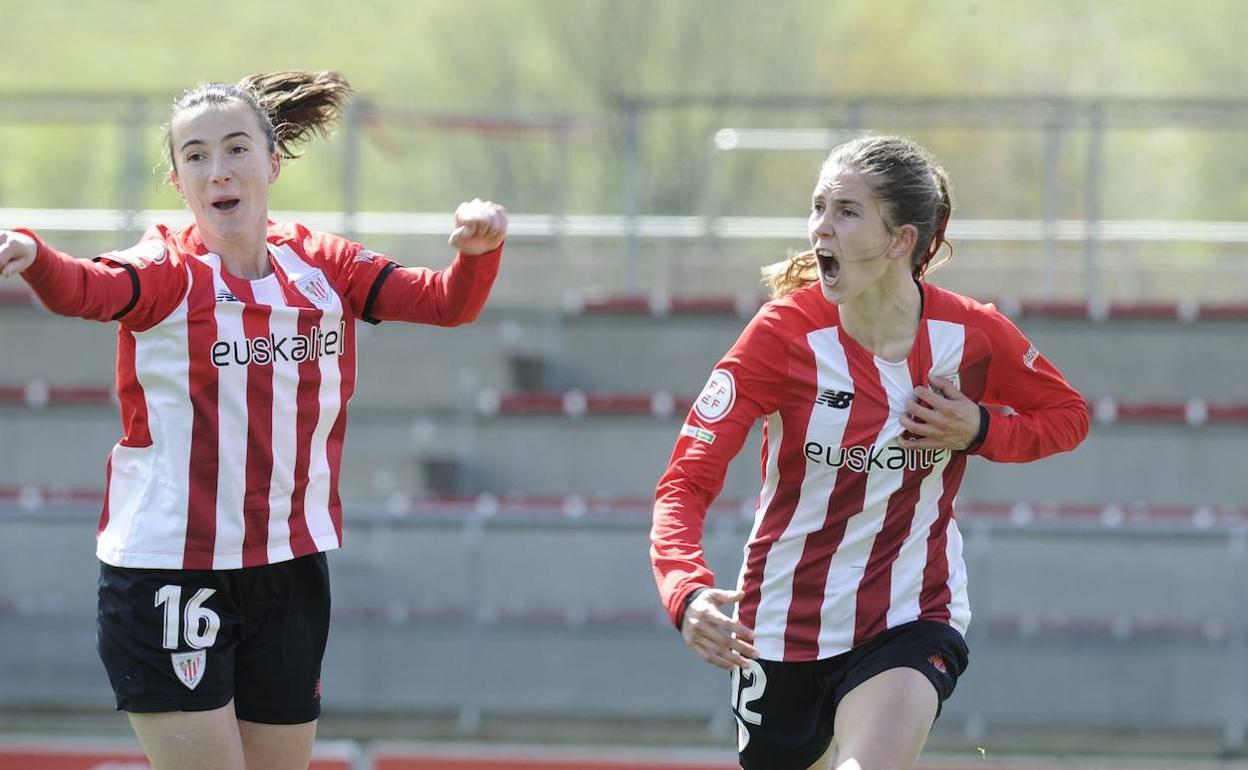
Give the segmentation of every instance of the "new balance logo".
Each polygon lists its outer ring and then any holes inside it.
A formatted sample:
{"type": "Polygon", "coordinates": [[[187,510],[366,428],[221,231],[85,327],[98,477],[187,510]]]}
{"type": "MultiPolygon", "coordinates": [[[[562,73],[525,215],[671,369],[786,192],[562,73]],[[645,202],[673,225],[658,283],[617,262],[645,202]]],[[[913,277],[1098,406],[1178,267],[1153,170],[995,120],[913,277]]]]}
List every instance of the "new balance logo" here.
{"type": "Polygon", "coordinates": [[[942,674],[947,674],[947,668],[944,660],[941,655],[937,653],[934,653],[929,656],[927,660],[936,670],[942,674]]]}
{"type": "Polygon", "coordinates": [[[854,396],[853,392],[848,392],[832,390],[822,390],[816,399],[816,403],[838,409],[843,409],[848,408],[854,396]]]}
{"type": "Polygon", "coordinates": [[[216,302],[239,302],[238,298],[225,288],[216,293],[216,302]]]}

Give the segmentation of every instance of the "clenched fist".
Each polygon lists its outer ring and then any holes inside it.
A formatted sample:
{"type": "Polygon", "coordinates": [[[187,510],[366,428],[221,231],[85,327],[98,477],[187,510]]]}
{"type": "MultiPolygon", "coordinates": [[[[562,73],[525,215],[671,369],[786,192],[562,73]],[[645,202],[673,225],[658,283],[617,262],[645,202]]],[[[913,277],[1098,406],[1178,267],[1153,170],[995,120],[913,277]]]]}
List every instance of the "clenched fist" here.
{"type": "Polygon", "coordinates": [[[469,256],[479,255],[496,249],[503,241],[506,235],[508,223],[506,210],[502,206],[476,197],[472,201],[461,203],[455,213],[455,226],[448,243],[459,252],[469,256]]]}
{"type": "Polygon", "coordinates": [[[20,273],[31,265],[35,259],[37,252],[37,245],[34,239],[23,233],[6,230],[0,230],[0,275],[7,277],[14,276],[20,273]]]}

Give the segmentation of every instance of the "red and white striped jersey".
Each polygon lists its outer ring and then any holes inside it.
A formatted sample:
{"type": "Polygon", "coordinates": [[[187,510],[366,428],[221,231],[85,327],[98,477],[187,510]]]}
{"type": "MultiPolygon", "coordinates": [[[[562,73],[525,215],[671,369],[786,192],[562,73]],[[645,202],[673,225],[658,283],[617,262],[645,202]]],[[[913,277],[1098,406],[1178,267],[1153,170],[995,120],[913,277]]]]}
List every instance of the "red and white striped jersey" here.
{"type": "Polygon", "coordinates": [[[191,227],[177,234],[156,226],[133,248],[87,261],[74,259],[40,244],[38,258],[23,275],[48,307],[58,313],[120,322],[116,382],[125,434],[108,458],[106,496],[97,538],[97,556],[108,564],[125,567],[201,569],[231,569],[272,563],[341,547],[342,509],[338,487],[348,404],[355,384],[355,321],[399,320],[454,325],[472,320],[480,311],[497,272],[500,250],[474,257],[460,256],[443,272],[402,267],[343,238],[309,231],[298,224],[270,224],[267,239],[272,272],[258,281],[231,276],[191,227]]]}
{"type": "Polygon", "coordinates": [[[763,418],[762,487],[737,586],[745,594],[737,609],[738,622],[753,629],[762,659],[806,662],[831,657],[863,644],[886,629],[921,618],[945,622],[964,633],[970,620],[961,537],[954,515],[954,501],[969,453],[998,461],[1023,462],[1075,447],[1088,432],[1087,404],[1009,320],[991,307],[924,283],[920,326],[907,360],[895,363],[876,357],[843,332],[837,306],[825,300],[817,283],[764,306],[719,364],[689,414],[656,494],[651,555],[660,595],[674,623],[679,623],[689,593],[714,581],[700,545],[706,511],[721,487],[728,462],[739,452],[754,421],[763,418]],[[949,378],[973,401],[1011,407],[1012,413],[993,414],[983,443],[967,452],[904,450],[897,443],[903,432],[899,421],[915,388],[936,376],[949,378]]]}

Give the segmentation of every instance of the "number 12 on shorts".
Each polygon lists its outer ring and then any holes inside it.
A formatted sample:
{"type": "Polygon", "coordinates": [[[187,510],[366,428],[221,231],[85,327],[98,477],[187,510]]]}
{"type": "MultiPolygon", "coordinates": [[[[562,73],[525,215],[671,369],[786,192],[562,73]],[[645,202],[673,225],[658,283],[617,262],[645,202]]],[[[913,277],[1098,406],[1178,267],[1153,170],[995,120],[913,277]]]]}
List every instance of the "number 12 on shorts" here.
{"type": "Polygon", "coordinates": [[[196,649],[204,649],[213,646],[220,628],[220,616],[202,604],[215,593],[215,589],[200,588],[186,604],[184,612],[180,612],[181,606],[182,586],[174,585],[165,585],[156,592],[154,606],[159,607],[164,604],[163,635],[163,648],[175,651],[178,647],[179,625],[180,616],[184,617],[184,637],[187,644],[196,649]]]}
{"type": "Polygon", "coordinates": [[[762,725],[762,715],[748,706],[762,697],[767,683],[766,675],[761,665],[756,661],[747,659],[747,665],[743,667],[733,667],[731,674],[732,698],[732,707],[738,718],[755,725],[762,725]]]}
{"type": "Polygon", "coordinates": [[[744,752],[749,741],[750,735],[746,723],[761,725],[763,720],[760,713],[749,708],[749,705],[762,697],[766,686],[766,673],[757,661],[748,659],[744,667],[733,667],[731,674],[731,682],[732,696],[731,703],[738,730],[738,752],[744,752]]]}

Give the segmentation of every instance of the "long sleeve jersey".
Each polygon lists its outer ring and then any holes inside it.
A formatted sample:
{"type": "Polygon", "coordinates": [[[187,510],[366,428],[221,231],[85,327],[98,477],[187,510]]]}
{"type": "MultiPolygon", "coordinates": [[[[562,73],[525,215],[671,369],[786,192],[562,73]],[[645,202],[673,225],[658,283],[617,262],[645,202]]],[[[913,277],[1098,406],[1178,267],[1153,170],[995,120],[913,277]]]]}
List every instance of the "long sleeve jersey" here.
{"type": "Polygon", "coordinates": [[[688,415],[656,493],[650,554],[660,596],[673,622],[679,625],[688,595],[714,582],[700,546],[706,510],[721,489],[727,464],[739,452],[754,421],[763,418],[762,485],[738,583],[745,596],[737,607],[738,622],[753,629],[762,659],[806,661],[828,658],[859,646],[885,630],[916,619],[940,620],[965,633],[970,620],[961,537],[954,515],[954,500],[970,453],[1001,462],[1025,462],[1077,447],[1088,431],[1088,404],[1009,320],[994,308],[928,284],[920,284],[923,301],[917,336],[906,361],[890,362],[873,355],[844,332],[836,305],[825,300],[817,283],[764,305],[716,368],[688,415]],[[900,419],[915,388],[935,377],[947,377],[972,401],[1009,408],[994,411],[982,442],[966,451],[902,449],[900,419]]]}
{"type": "Polygon", "coordinates": [[[116,378],[124,435],[108,457],[106,494],[97,536],[97,556],[110,565],[143,568],[229,569],[273,563],[341,547],[342,511],[338,485],[348,406],[355,384],[355,321],[396,320],[454,326],[477,318],[498,271],[501,248],[479,256],[460,255],[443,271],[403,267],[344,238],[310,231],[299,224],[269,224],[266,242],[272,271],[256,281],[233,277],[192,226],[177,233],[155,226],[133,248],[82,261],[56,251],[40,241],[35,262],[22,274],[46,307],[59,314],[120,323],[116,378]]]}

